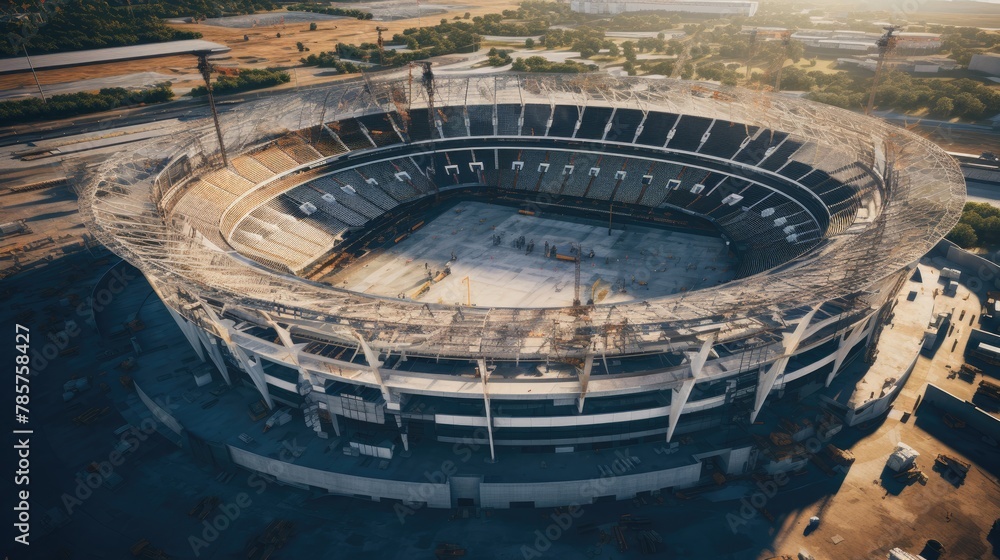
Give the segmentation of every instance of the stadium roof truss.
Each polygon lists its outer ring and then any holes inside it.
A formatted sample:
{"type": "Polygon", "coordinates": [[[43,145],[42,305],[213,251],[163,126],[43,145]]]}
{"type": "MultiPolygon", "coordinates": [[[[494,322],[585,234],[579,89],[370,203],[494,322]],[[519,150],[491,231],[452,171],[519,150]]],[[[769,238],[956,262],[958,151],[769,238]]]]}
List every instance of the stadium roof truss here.
{"type": "MultiPolygon", "coordinates": [[[[775,269],[711,288],[642,301],[580,308],[569,307],[528,309],[461,307],[369,296],[275,272],[210,243],[197,230],[162,211],[167,174],[208,165],[218,148],[209,121],[193,127],[188,133],[142,143],[107,160],[81,190],[81,205],[92,232],[108,247],[143,271],[163,298],[193,305],[206,301],[265,313],[275,320],[346,341],[361,336],[381,351],[508,359],[581,357],[589,353],[617,354],[688,349],[710,334],[720,341],[743,339],[765,331],[783,331],[787,313],[841,298],[860,309],[884,300],[899,271],[918,260],[957,223],[965,198],[965,181],[954,159],[927,140],[879,120],[798,98],[684,81],[617,78],[600,75],[526,75],[502,74],[435,78],[433,107],[528,103],[592,105],[702,116],[788,133],[871,168],[884,179],[875,215],[829,237],[808,253],[775,269]]],[[[353,116],[431,107],[425,87],[404,70],[305,92],[294,92],[251,102],[223,119],[224,136],[231,153],[243,152],[286,133],[353,116]]]]}

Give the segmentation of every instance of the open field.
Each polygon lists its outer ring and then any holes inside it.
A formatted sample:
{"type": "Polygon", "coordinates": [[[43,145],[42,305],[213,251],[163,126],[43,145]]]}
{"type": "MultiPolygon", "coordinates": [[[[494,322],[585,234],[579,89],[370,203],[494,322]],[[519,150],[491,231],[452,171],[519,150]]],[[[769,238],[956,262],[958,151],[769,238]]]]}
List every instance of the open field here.
{"type": "MultiPolygon", "coordinates": [[[[330,20],[330,16],[309,13],[309,20],[289,22],[288,12],[281,11],[247,17],[265,21],[286,14],[285,23],[248,29],[201,24],[170,23],[176,29],[201,32],[204,39],[229,46],[233,51],[215,60],[218,65],[245,68],[286,67],[299,64],[299,59],[309,53],[298,53],[295,43],[300,42],[313,53],[333,49],[338,42],[353,44],[376,41],[376,26],[389,28],[383,35],[387,38],[408,28],[434,24],[443,18],[451,19],[469,12],[473,16],[495,13],[516,7],[519,2],[512,0],[468,0],[458,4],[421,5],[420,17],[405,17],[417,13],[415,2],[380,2],[370,4],[373,13],[385,12],[387,21],[365,21],[348,18],[330,20]],[[309,31],[309,21],[317,22],[317,31],[309,31]],[[387,20],[394,12],[400,19],[387,20]]],[[[39,72],[38,76],[41,86],[141,72],[158,72],[163,74],[189,77],[197,72],[195,58],[182,56],[39,72]]],[[[35,87],[30,73],[0,76],[0,90],[35,87]]],[[[332,79],[328,69],[324,69],[323,75],[318,77],[308,71],[298,73],[299,86],[332,79]]],[[[183,79],[174,84],[175,92],[200,85],[200,80],[183,79]]],[[[369,9],[369,5],[351,4],[352,8],[369,9]]],[[[294,81],[287,88],[296,85],[294,81]]]]}

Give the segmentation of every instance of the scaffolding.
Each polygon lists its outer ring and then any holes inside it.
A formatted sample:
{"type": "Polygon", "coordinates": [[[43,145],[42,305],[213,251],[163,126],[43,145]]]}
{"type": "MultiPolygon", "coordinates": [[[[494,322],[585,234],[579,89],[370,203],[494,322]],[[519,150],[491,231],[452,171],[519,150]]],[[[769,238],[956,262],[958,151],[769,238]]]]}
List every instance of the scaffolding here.
{"type": "MultiPolygon", "coordinates": [[[[197,177],[221,166],[212,121],[195,122],[187,133],[154,139],[119,152],[100,166],[80,193],[82,212],[96,238],[145,273],[171,307],[182,307],[181,300],[214,302],[219,308],[242,309],[250,316],[262,312],[335,340],[355,340],[359,334],[378,351],[406,350],[410,354],[500,359],[580,359],[590,352],[615,355],[662,351],[711,328],[723,333],[720,342],[780,331],[784,326],[779,318],[794,310],[839,298],[864,303],[888,298],[899,271],[921,257],[956,224],[966,197],[964,179],[954,159],[925,139],[872,118],[800,99],[730,88],[722,95],[703,95],[717,86],[681,81],[585,76],[490,75],[434,77],[432,87],[409,87],[407,68],[304,92],[293,92],[251,102],[221,118],[221,129],[231,159],[298,131],[326,127],[327,121],[387,112],[404,132],[408,122],[398,109],[434,108],[484,106],[507,104],[570,104],[673,113],[718,119],[787,133],[830,158],[863,163],[879,172],[881,180],[866,197],[867,213],[786,266],[707,289],[611,306],[595,304],[587,314],[574,307],[527,309],[452,306],[381,298],[302,280],[286,270],[267,267],[235,253],[218,230],[209,231],[170,209],[197,177]],[[885,170],[877,169],[885,153],[885,170]]],[[[235,224],[258,206],[257,201],[282,193],[275,181],[264,183],[219,211],[224,224],[235,224]]],[[[317,161],[316,165],[338,165],[340,155],[317,161]]],[[[303,164],[291,173],[307,172],[312,164],[303,164]]]]}

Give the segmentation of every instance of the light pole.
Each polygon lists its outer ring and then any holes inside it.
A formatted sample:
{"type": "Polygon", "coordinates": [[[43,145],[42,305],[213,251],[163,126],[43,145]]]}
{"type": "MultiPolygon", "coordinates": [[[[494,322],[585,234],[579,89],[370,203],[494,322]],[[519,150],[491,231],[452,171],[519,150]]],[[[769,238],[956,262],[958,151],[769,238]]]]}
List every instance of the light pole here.
{"type": "Polygon", "coordinates": [[[31,60],[26,49],[26,44],[22,42],[22,47],[27,61],[35,82],[40,94],[43,103],[47,103],[46,99],[36,73],[31,62],[31,60]]]}
{"type": "Polygon", "coordinates": [[[224,167],[228,167],[228,160],[218,115],[216,108],[210,76],[212,68],[207,58],[207,54],[198,54],[199,59],[198,68],[204,79],[206,84],[207,93],[217,135],[224,167]]]}

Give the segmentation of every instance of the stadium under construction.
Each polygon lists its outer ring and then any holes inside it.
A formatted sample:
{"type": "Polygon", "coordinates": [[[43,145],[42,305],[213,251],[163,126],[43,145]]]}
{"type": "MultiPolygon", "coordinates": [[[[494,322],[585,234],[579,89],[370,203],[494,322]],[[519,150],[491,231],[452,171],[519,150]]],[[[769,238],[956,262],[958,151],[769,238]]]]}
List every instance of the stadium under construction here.
{"type": "MultiPolygon", "coordinates": [[[[710,474],[739,475],[761,467],[774,471],[809,459],[788,446],[778,454],[752,432],[771,407],[843,385],[846,366],[871,353],[916,262],[956,224],[966,195],[959,166],[940,148],[905,130],[856,114],[796,98],[695,82],[584,76],[481,75],[436,77],[427,68],[422,75],[399,72],[248,102],[221,120],[225,159],[210,122],[197,124],[186,134],[140,144],[105,162],[80,196],[90,228],[100,241],[143,273],[205,365],[184,376],[135,373],[136,392],[170,439],[210,464],[242,467],[317,492],[432,506],[537,507],[588,503],[693,486],[710,474]],[[186,395],[211,388],[210,405],[186,395]]],[[[865,391],[861,397],[837,400],[809,419],[818,433],[879,416],[897,393],[865,391]]]]}

